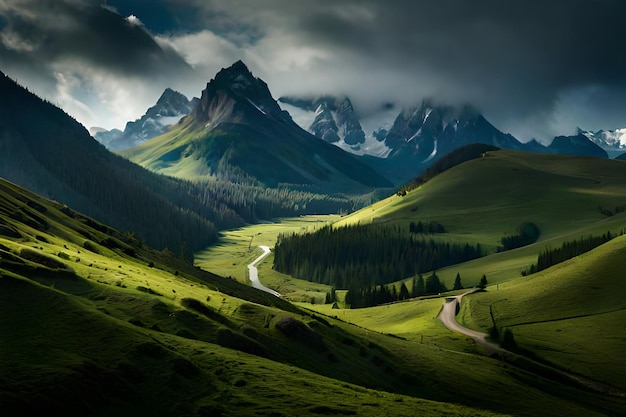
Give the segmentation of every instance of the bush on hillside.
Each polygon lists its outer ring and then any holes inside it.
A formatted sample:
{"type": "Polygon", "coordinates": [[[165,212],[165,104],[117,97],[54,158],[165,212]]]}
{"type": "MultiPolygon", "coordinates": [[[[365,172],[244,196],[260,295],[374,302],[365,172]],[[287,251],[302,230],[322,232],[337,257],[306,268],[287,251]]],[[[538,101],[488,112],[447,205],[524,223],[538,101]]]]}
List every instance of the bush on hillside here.
{"type": "Polygon", "coordinates": [[[538,226],[531,222],[523,222],[517,227],[515,235],[505,236],[501,239],[502,246],[498,247],[497,250],[499,252],[513,249],[528,245],[536,242],[540,234],[540,230],[538,226]]]}
{"type": "Polygon", "coordinates": [[[158,296],[162,296],[162,294],[155,291],[150,288],[147,288],[142,286],[138,286],[135,288],[139,291],[144,292],[149,294],[158,296]]]}
{"type": "Polygon", "coordinates": [[[296,340],[318,351],[325,351],[326,348],[320,335],[311,330],[307,325],[292,317],[283,317],[276,322],[275,327],[289,338],[296,340]]]}

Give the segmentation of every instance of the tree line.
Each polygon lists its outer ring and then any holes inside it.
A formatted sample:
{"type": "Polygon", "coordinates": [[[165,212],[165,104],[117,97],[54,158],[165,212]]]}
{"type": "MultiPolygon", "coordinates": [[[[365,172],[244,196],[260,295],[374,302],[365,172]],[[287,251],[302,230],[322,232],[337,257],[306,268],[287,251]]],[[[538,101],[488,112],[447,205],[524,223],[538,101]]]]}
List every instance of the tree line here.
{"type": "Polygon", "coordinates": [[[404,300],[415,297],[434,294],[447,291],[445,284],[441,281],[434,270],[425,279],[421,273],[413,278],[410,288],[403,282],[398,290],[395,285],[376,285],[361,287],[354,284],[349,287],[345,297],[345,302],[352,308],[364,308],[404,300]]]}
{"type": "Polygon", "coordinates": [[[566,241],[558,248],[547,248],[539,253],[536,263],[532,265],[522,272],[523,276],[529,275],[538,272],[587,252],[609,241],[617,236],[609,231],[603,235],[582,237],[578,240],[566,241]]]}
{"type": "Polygon", "coordinates": [[[334,286],[340,289],[348,289],[354,287],[363,288],[385,284],[454,264],[464,262],[481,256],[480,245],[458,244],[437,241],[429,236],[410,233],[406,227],[382,225],[354,225],[337,228],[326,226],[314,232],[302,234],[279,235],[275,247],[273,268],[280,272],[302,279],[334,286]]]}
{"type": "Polygon", "coordinates": [[[435,221],[424,222],[418,221],[418,223],[412,222],[410,223],[409,228],[410,233],[421,234],[425,234],[423,233],[429,234],[446,233],[445,227],[441,224],[435,221]]]}

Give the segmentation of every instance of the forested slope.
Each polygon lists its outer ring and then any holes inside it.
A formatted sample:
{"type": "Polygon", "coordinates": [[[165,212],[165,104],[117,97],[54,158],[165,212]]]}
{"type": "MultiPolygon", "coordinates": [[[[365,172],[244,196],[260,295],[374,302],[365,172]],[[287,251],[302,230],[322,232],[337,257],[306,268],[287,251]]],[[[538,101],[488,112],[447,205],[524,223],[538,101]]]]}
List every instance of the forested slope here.
{"type": "Polygon", "coordinates": [[[266,193],[259,184],[234,183],[228,178],[213,178],[199,183],[172,178],[150,172],[108,151],[94,140],[83,127],[60,109],[30,93],[6,76],[0,75],[0,176],[34,191],[94,217],[121,230],[133,232],[148,244],[159,249],[167,248],[178,254],[182,252],[189,254],[215,241],[217,229],[236,227],[259,219],[324,211],[353,210],[358,201],[340,196],[332,198],[303,191],[278,188],[266,193]]]}

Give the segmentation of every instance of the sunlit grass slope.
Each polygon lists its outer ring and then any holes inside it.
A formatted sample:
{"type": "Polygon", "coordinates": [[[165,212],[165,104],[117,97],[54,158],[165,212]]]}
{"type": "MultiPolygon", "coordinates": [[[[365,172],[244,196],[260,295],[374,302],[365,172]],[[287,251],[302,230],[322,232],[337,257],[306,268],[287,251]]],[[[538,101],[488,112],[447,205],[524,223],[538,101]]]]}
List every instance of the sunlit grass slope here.
{"type": "Polygon", "coordinates": [[[0,309],[2,313],[0,325],[4,339],[0,364],[3,374],[0,402],[7,415],[40,415],[50,413],[68,415],[155,415],[160,416],[183,415],[297,415],[343,414],[356,415],[410,415],[416,412],[424,416],[459,415],[491,416],[496,414],[454,405],[372,390],[320,376],[308,371],[209,343],[142,328],[119,320],[69,297],[58,291],[9,274],[0,278],[0,309]],[[9,298],[25,299],[30,303],[16,303],[9,298]]]}
{"type": "Polygon", "coordinates": [[[463,392],[474,399],[475,403],[515,415],[610,415],[624,411],[619,399],[595,395],[562,386],[558,388],[542,376],[479,354],[484,353],[471,339],[447,330],[436,317],[445,299],[435,299],[415,300],[376,307],[353,310],[332,309],[329,305],[302,305],[314,310],[362,327],[361,332],[372,337],[376,334],[393,334],[384,341],[384,346],[390,351],[406,359],[405,368],[406,372],[417,372],[424,380],[424,384],[436,390],[440,381],[445,381],[448,393],[463,392]]]}
{"type": "MultiPolygon", "coordinates": [[[[540,252],[548,248],[557,248],[567,241],[577,240],[582,237],[603,235],[609,231],[613,234],[620,234],[626,226],[626,212],[618,214],[551,238],[540,240],[536,243],[517,249],[491,254],[474,260],[440,269],[436,271],[441,280],[451,289],[457,273],[461,275],[462,283],[466,288],[478,285],[482,275],[486,275],[489,283],[493,284],[505,282],[522,277],[522,271],[526,270],[530,265],[537,262],[537,257],[540,252]]],[[[411,279],[401,281],[409,284],[411,279]]]]}
{"type": "Polygon", "coordinates": [[[485,331],[492,326],[490,307],[498,327],[511,329],[518,345],[533,352],[540,357],[564,369],[622,388],[626,388],[626,361],[622,353],[626,351],[625,323],[626,317],[626,280],[624,276],[626,249],[626,236],[621,236],[587,253],[538,273],[489,288],[489,292],[475,294],[465,300],[459,316],[466,325],[485,331]]]}
{"type": "Polygon", "coordinates": [[[204,177],[210,174],[210,170],[205,160],[194,158],[184,158],[183,152],[195,141],[200,140],[209,133],[209,128],[205,131],[196,129],[190,118],[185,118],[165,134],[127,150],[119,151],[121,155],[146,168],[166,175],[189,179],[195,179],[204,177]]]}

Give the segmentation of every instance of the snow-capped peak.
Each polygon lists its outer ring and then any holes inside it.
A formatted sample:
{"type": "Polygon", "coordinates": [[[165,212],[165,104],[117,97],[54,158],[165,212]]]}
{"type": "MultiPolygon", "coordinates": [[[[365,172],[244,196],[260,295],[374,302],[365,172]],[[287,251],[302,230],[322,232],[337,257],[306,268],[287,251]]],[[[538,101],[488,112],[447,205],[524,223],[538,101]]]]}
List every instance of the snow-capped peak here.
{"type": "Polygon", "coordinates": [[[599,130],[595,132],[585,131],[579,128],[579,133],[606,150],[621,150],[626,149],[626,128],[620,128],[622,129],[610,130],[599,130]]]}

